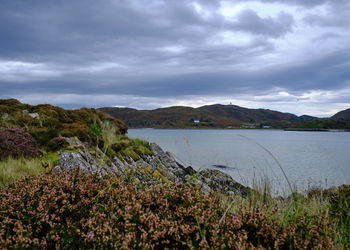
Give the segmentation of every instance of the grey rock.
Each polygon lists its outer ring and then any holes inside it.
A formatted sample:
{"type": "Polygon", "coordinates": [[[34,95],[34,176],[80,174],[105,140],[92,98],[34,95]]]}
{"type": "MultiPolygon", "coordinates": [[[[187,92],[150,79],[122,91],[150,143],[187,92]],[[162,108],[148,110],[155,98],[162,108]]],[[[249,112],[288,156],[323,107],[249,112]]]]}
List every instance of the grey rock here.
{"type": "Polygon", "coordinates": [[[133,182],[136,185],[152,185],[161,182],[181,182],[199,186],[203,192],[207,193],[211,190],[226,193],[241,193],[243,196],[248,194],[249,188],[245,187],[232,179],[232,177],[218,170],[210,169],[199,171],[194,170],[191,166],[185,167],[176,161],[174,156],[168,152],[164,152],[156,143],[151,143],[153,155],[139,155],[139,159],[136,161],[127,156],[119,157],[114,157],[111,161],[101,150],[97,149],[97,154],[93,155],[89,152],[88,148],[82,142],[75,138],[66,138],[67,142],[76,150],[73,152],[58,152],[60,167],[55,167],[55,171],[68,171],[79,168],[79,171],[97,174],[101,176],[108,174],[113,174],[120,173],[122,177],[133,182]]]}
{"type": "Polygon", "coordinates": [[[114,163],[116,166],[117,167],[121,169],[122,168],[124,168],[125,163],[118,158],[119,157],[114,157],[113,159],[114,163]]]}
{"type": "Polygon", "coordinates": [[[79,170],[83,172],[97,174],[101,176],[106,174],[110,174],[118,171],[118,167],[113,164],[109,164],[109,165],[105,162],[105,158],[103,152],[99,150],[97,156],[93,156],[82,142],[74,138],[66,138],[68,143],[75,148],[76,152],[58,152],[58,156],[59,160],[60,168],[63,171],[69,171],[74,169],[79,168],[79,170]]]}
{"type": "Polygon", "coordinates": [[[237,169],[237,168],[225,165],[210,165],[209,168],[220,169],[227,169],[232,170],[237,169]]]}
{"type": "Polygon", "coordinates": [[[237,182],[233,180],[233,178],[229,175],[218,170],[214,169],[206,169],[199,172],[199,179],[200,179],[205,183],[212,189],[215,191],[223,192],[225,193],[232,192],[236,193],[239,192],[242,196],[247,196],[249,192],[249,188],[244,186],[237,182]]]}
{"type": "Polygon", "coordinates": [[[29,113],[28,115],[32,117],[33,118],[39,118],[39,114],[37,113],[29,113]]]}

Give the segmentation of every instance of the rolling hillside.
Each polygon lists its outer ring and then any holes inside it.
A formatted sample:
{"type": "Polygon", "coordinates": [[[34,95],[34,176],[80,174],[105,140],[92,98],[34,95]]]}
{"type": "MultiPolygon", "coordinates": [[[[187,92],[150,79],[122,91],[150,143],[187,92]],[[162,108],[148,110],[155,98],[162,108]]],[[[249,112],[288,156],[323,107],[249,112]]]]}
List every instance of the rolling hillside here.
{"type": "Polygon", "coordinates": [[[339,120],[346,121],[350,122],[350,108],[345,110],[344,110],[337,113],[330,118],[334,120],[339,120]]]}
{"type": "Polygon", "coordinates": [[[128,108],[120,108],[112,107],[100,108],[99,110],[122,120],[131,128],[143,127],[164,128],[196,128],[200,127],[205,128],[223,128],[230,127],[239,128],[243,126],[256,126],[254,127],[270,126],[279,128],[290,127],[292,124],[309,120],[318,119],[309,116],[299,117],[295,115],[266,109],[250,109],[241,107],[234,105],[224,105],[217,104],[213,105],[209,105],[196,108],[177,106],[152,110],[139,110],[128,108]]]}

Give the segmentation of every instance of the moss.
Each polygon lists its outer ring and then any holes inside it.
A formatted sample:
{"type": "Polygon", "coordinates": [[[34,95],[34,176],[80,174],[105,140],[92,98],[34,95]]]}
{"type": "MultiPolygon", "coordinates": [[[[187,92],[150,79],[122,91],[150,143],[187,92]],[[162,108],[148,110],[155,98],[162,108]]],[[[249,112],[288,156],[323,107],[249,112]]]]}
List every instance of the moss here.
{"type": "Polygon", "coordinates": [[[134,148],[134,150],[137,154],[142,155],[153,155],[152,151],[147,147],[141,146],[137,146],[139,147],[134,148]]]}
{"type": "Polygon", "coordinates": [[[156,178],[160,178],[162,176],[157,170],[153,172],[153,176],[156,178]]]}
{"type": "Polygon", "coordinates": [[[81,148],[81,147],[77,145],[72,145],[72,144],[68,146],[61,149],[60,151],[63,152],[78,152],[81,148]]]}
{"type": "Polygon", "coordinates": [[[132,140],[126,137],[121,137],[123,138],[119,138],[118,141],[117,141],[111,145],[111,147],[115,152],[119,152],[119,151],[128,147],[131,146],[132,142],[132,140]]]}
{"type": "Polygon", "coordinates": [[[123,149],[118,152],[121,156],[127,156],[131,157],[134,161],[137,161],[139,158],[138,154],[135,152],[131,146],[128,147],[123,149]]]}
{"type": "Polygon", "coordinates": [[[153,178],[154,176],[157,180],[158,179],[163,183],[169,183],[167,184],[171,183],[168,179],[157,170],[156,169],[153,173],[153,178]]]}
{"type": "Polygon", "coordinates": [[[109,157],[112,158],[117,156],[117,154],[112,148],[108,148],[105,150],[105,154],[109,157]]]}
{"type": "Polygon", "coordinates": [[[48,168],[51,169],[55,166],[59,165],[59,159],[57,153],[51,152],[47,153],[45,153],[41,158],[41,163],[44,168],[48,168]]]}

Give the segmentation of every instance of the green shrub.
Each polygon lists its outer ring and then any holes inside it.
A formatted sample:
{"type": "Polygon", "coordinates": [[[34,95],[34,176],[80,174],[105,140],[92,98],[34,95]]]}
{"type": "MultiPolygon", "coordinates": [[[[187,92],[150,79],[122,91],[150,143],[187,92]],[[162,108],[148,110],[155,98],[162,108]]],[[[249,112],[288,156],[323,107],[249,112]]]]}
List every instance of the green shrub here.
{"type": "Polygon", "coordinates": [[[39,144],[40,145],[46,147],[48,142],[59,135],[59,130],[54,128],[38,127],[31,127],[29,130],[29,132],[36,140],[39,144]]]}
{"type": "Polygon", "coordinates": [[[133,139],[132,142],[133,148],[136,153],[140,155],[151,155],[153,154],[152,151],[150,144],[146,141],[141,139],[133,139]]]}
{"type": "Polygon", "coordinates": [[[50,140],[47,144],[47,149],[50,151],[57,151],[68,146],[69,146],[69,144],[65,138],[61,136],[59,136],[50,140]]]}
{"type": "Polygon", "coordinates": [[[124,139],[119,140],[113,144],[112,143],[111,147],[115,152],[118,152],[130,146],[131,146],[132,142],[131,139],[127,138],[122,138],[124,139]]]}

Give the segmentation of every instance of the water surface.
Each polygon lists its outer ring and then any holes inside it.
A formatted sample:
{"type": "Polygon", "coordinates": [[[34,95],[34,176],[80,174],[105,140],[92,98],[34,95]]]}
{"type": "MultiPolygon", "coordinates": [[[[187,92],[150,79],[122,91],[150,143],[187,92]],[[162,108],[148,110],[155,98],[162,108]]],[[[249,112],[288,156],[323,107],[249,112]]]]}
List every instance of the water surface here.
{"type": "Polygon", "coordinates": [[[211,165],[224,165],[229,167],[223,171],[231,175],[234,179],[244,184],[251,186],[255,183],[259,183],[266,178],[271,185],[275,194],[284,195],[288,193],[289,188],[280,168],[274,159],[266,150],[272,153],[279,162],[292,185],[299,190],[304,190],[313,186],[329,187],[333,185],[350,184],[350,132],[304,132],[273,130],[231,130],[159,129],[129,129],[128,136],[135,138],[140,138],[159,144],[164,150],[172,152],[180,162],[187,166],[191,165],[196,169],[205,168],[211,165]]]}

